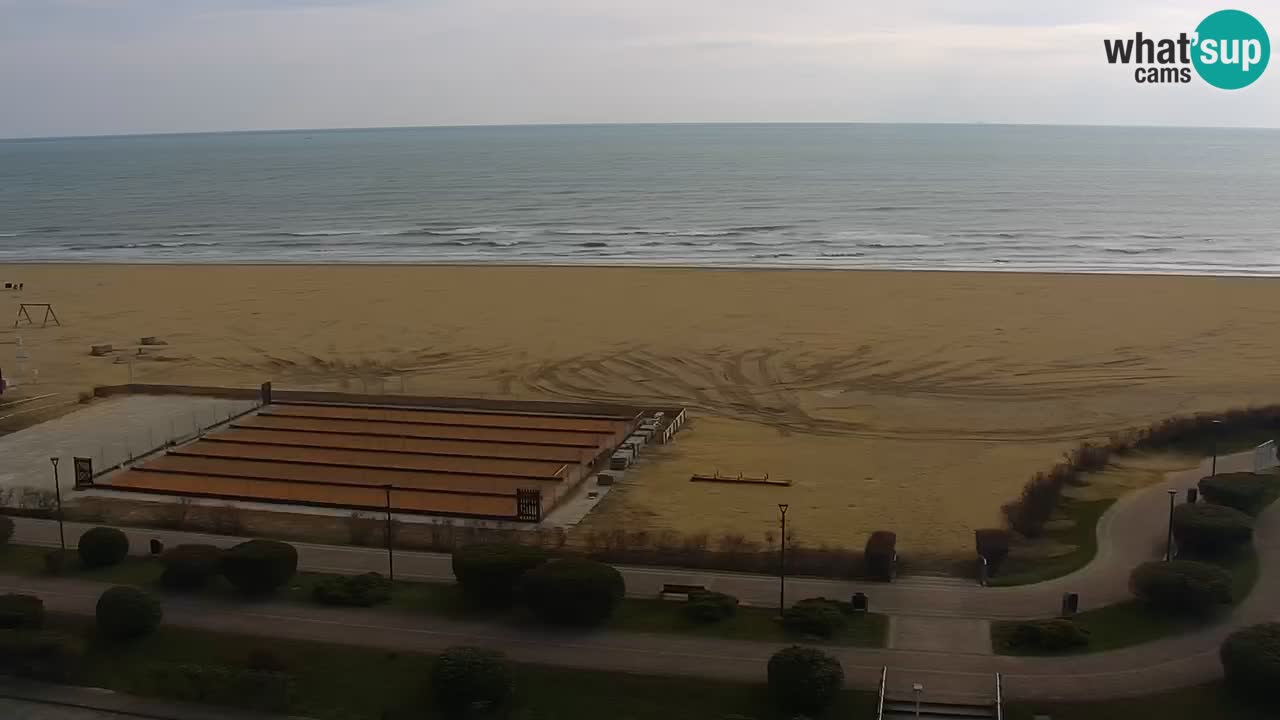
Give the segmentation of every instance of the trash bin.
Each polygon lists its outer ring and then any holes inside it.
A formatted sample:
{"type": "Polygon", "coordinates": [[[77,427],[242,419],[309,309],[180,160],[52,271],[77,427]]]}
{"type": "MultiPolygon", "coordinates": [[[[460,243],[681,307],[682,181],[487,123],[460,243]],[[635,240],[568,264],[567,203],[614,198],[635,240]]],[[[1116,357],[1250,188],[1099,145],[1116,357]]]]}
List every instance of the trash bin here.
{"type": "Polygon", "coordinates": [[[868,612],[868,599],[865,593],[857,592],[852,595],[851,600],[851,605],[854,612],[868,612]]]}
{"type": "Polygon", "coordinates": [[[150,553],[153,555],[160,555],[163,551],[163,546],[162,542],[157,539],[150,539],[150,553]]]}
{"type": "Polygon", "coordinates": [[[1062,611],[1061,613],[1063,617],[1071,617],[1078,613],[1079,603],[1079,594],[1072,592],[1063,593],[1062,606],[1062,611]]]}
{"type": "Polygon", "coordinates": [[[1186,492],[1186,502],[1189,504],[1195,504],[1198,499],[1198,489],[1193,487],[1194,488],[1188,488],[1186,492]]]}

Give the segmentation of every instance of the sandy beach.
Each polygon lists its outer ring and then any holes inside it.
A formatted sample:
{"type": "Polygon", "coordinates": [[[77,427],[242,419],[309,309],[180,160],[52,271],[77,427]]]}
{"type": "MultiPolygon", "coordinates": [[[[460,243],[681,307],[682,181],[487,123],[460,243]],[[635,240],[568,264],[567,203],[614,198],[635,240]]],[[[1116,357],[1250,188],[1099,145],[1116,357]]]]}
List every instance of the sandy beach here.
{"type": "Polygon", "coordinates": [[[25,283],[25,291],[5,296],[10,319],[21,302],[52,302],[63,326],[3,329],[0,365],[12,378],[16,337],[20,335],[40,382],[27,391],[68,393],[128,381],[129,366],[88,355],[92,343],[131,348],[145,335],[168,342],[132,364],[134,381],[251,386],[269,379],[281,387],[497,397],[678,403],[690,407],[691,421],[674,444],[658,451],[590,516],[580,532],[618,527],[741,535],[758,542],[776,526],[777,502],[789,502],[788,524],[801,543],[859,547],[872,529],[896,529],[904,550],[942,554],[967,550],[975,528],[997,523],[999,505],[1017,494],[1029,474],[1055,462],[1065,448],[1081,440],[1177,413],[1273,402],[1280,391],[1279,281],[1271,279],[846,271],[750,271],[673,269],[396,266],[214,266],[8,265],[3,277],[25,283]],[[690,484],[690,473],[717,471],[791,479],[791,488],[690,484]]]}

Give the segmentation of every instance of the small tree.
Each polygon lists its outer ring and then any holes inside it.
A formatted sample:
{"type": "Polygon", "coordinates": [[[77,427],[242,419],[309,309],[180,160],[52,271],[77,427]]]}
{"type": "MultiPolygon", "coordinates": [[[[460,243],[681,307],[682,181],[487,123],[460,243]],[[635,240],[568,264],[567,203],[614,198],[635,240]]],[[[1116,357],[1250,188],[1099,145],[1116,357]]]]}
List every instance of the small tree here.
{"type": "Polygon", "coordinates": [[[262,595],[271,593],[283,585],[295,574],[297,567],[297,552],[293,546],[282,542],[270,540],[251,540],[236,545],[222,554],[221,573],[242,593],[248,595],[262,595]]]}
{"type": "Polygon", "coordinates": [[[1276,690],[1280,685],[1280,623],[1273,622],[1245,628],[1232,633],[1221,646],[1220,655],[1227,683],[1244,694],[1262,700],[1274,700],[1276,690]]]}
{"type": "Polygon", "coordinates": [[[1010,531],[1003,529],[980,529],[975,531],[975,542],[977,554],[986,561],[989,574],[994,576],[1009,553],[1010,547],[1010,531]]]}
{"type": "Polygon", "coordinates": [[[544,620],[558,624],[595,625],[607,619],[624,596],[625,584],[621,574],[609,565],[589,560],[571,558],[550,561],[525,573],[521,588],[524,602],[544,620]]]}
{"type": "Polygon", "coordinates": [[[1195,555],[1212,557],[1229,554],[1250,541],[1253,533],[1253,521],[1247,514],[1230,507],[1210,503],[1182,504],[1173,511],[1173,532],[1180,550],[1195,555]]]}
{"type": "Polygon", "coordinates": [[[215,546],[199,544],[182,544],[171,549],[162,556],[163,569],[160,580],[165,587],[178,590],[193,590],[202,588],[214,577],[218,574],[223,550],[215,546]]]}
{"type": "Polygon", "coordinates": [[[42,600],[36,596],[17,594],[0,595],[0,630],[25,629],[37,629],[43,627],[45,615],[44,606],[42,600]]]}
{"type": "Polygon", "coordinates": [[[158,601],[151,595],[132,587],[119,586],[108,589],[100,596],[96,608],[96,625],[99,633],[108,638],[118,641],[129,640],[149,634],[158,626],[162,617],[162,609],[158,601]]]}
{"type": "Polygon", "coordinates": [[[889,581],[893,579],[896,556],[896,534],[889,531],[874,531],[867,541],[864,553],[864,560],[868,577],[877,580],[889,581]]]}
{"type": "Polygon", "coordinates": [[[82,567],[89,569],[111,566],[118,564],[127,556],[129,548],[127,536],[119,529],[107,527],[95,527],[85,532],[79,539],[78,551],[82,567]]]}
{"type": "Polygon", "coordinates": [[[464,716],[474,710],[482,712],[500,707],[510,699],[512,688],[511,674],[500,653],[473,647],[453,647],[445,650],[436,658],[431,670],[432,693],[437,706],[449,716],[464,716]]]}
{"type": "Polygon", "coordinates": [[[1208,563],[1184,560],[1177,560],[1168,562],[1150,562],[1140,565],[1131,573],[1131,589],[1136,596],[1150,607],[1175,613],[1204,615],[1218,605],[1230,603],[1232,599],[1232,580],[1230,574],[1221,567],[1208,563]]]}
{"type": "Polygon", "coordinates": [[[738,606],[738,598],[724,593],[706,591],[689,593],[688,599],[684,607],[685,616],[692,622],[700,624],[710,624],[720,622],[734,616],[738,606]]]}
{"type": "Polygon", "coordinates": [[[1198,484],[1199,490],[1207,501],[1230,507],[1255,516],[1265,508],[1272,496],[1272,487],[1277,481],[1276,477],[1249,473],[1231,473],[1202,478],[1198,484]]]}
{"type": "Polygon", "coordinates": [[[783,624],[788,631],[803,635],[808,635],[824,638],[830,638],[846,627],[847,619],[839,603],[825,598],[810,598],[799,601],[783,612],[783,624]]]}
{"type": "Polygon", "coordinates": [[[512,604],[518,584],[525,573],[547,561],[547,553],[537,548],[515,544],[474,544],[460,547],[454,550],[452,557],[453,572],[469,604],[478,607],[495,608],[506,607],[512,604]]]}
{"type": "Polygon", "coordinates": [[[771,693],[780,707],[788,712],[816,715],[822,712],[834,699],[841,689],[844,681],[844,671],[838,660],[818,650],[796,646],[777,651],[768,662],[768,685],[771,693]]]}

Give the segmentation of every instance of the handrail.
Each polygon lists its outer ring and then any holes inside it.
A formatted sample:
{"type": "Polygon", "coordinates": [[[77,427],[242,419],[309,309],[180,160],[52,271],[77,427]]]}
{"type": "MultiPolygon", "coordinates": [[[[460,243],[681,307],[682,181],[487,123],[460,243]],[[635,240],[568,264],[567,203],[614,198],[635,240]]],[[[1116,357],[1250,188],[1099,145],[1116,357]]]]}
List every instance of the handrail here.
{"type": "Polygon", "coordinates": [[[879,693],[878,706],[876,720],[883,720],[884,707],[887,681],[887,666],[883,666],[881,676],[879,687],[879,693]]]}
{"type": "Polygon", "coordinates": [[[998,671],[995,675],[995,683],[996,687],[995,698],[995,704],[996,720],[1003,720],[1002,695],[1002,676],[998,671]]]}

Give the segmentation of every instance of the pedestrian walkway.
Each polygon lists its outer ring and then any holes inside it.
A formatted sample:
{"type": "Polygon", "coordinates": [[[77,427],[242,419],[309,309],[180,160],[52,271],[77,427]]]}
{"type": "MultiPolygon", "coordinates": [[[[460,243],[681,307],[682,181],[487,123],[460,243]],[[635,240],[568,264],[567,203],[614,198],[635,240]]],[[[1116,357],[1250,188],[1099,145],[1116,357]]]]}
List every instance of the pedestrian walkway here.
{"type": "Polygon", "coordinates": [[[274,716],[138,697],[95,688],[42,684],[11,678],[0,678],[0,717],[9,720],[126,720],[142,718],[149,720],[287,720],[281,716],[274,716]]]}

